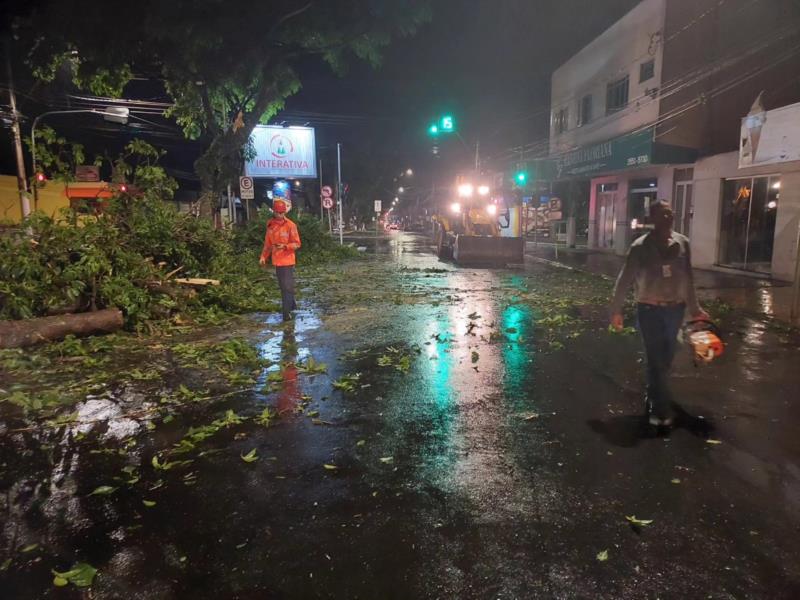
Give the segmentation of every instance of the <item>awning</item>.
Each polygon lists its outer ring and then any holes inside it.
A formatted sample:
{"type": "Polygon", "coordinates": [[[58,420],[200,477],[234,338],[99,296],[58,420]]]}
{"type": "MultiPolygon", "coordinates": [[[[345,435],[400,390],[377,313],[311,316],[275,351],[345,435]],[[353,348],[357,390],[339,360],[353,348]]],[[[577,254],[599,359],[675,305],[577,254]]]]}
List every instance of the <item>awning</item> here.
{"type": "Polygon", "coordinates": [[[537,180],[553,181],[592,177],[601,174],[660,164],[682,164],[693,163],[697,156],[697,151],[689,148],[654,142],[654,128],[647,129],[599,143],[582,147],[557,156],[535,160],[529,169],[537,180]]]}

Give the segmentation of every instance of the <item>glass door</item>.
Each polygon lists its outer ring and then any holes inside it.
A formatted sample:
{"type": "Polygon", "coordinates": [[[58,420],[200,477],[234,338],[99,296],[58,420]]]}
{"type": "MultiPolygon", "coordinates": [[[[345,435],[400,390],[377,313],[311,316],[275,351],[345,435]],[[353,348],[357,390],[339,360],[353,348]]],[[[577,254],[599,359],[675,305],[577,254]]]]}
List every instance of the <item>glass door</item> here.
{"type": "Polygon", "coordinates": [[[685,235],[690,235],[693,210],[692,199],[693,201],[693,185],[690,180],[685,182],[677,182],[675,185],[675,190],[673,206],[674,218],[674,230],[685,235]]]}
{"type": "Polygon", "coordinates": [[[773,250],[777,209],[780,193],[780,176],[745,178],[724,181],[719,255],[721,265],[739,269],[765,273],[770,273],[773,250]]]}
{"type": "Polygon", "coordinates": [[[603,192],[598,194],[598,237],[598,246],[602,248],[609,248],[613,247],[614,233],[616,223],[615,214],[616,192],[603,192]]]}

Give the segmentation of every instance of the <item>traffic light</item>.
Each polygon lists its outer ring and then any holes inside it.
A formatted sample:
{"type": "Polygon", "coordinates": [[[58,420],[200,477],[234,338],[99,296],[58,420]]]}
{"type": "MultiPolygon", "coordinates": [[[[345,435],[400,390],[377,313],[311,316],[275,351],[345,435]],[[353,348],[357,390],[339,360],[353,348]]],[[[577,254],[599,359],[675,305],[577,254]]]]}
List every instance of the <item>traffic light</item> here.
{"type": "Polygon", "coordinates": [[[450,133],[455,131],[455,123],[453,117],[450,115],[446,115],[441,118],[440,123],[440,129],[444,132],[450,133]]]}
{"type": "Polygon", "coordinates": [[[428,131],[429,135],[433,136],[437,136],[439,132],[439,128],[437,124],[434,123],[429,126],[428,131]]]}
{"type": "Polygon", "coordinates": [[[514,179],[516,184],[520,186],[524,186],[527,182],[528,176],[527,172],[523,171],[518,171],[515,175],[514,179]]]}

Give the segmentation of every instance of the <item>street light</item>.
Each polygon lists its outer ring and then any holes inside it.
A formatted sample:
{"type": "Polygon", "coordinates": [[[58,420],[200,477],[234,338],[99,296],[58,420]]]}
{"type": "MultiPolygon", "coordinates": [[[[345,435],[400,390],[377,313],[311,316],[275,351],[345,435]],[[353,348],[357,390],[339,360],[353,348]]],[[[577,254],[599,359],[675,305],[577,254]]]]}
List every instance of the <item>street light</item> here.
{"type": "Polygon", "coordinates": [[[413,170],[410,168],[409,168],[405,171],[405,175],[410,177],[413,176],[413,170]]]}
{"type": "MultiPolygon", "coordinates": [[[[38,122],[44,117],[57,114],[76,114],[80,113],[99,114],[103,116],[105,120],[112,122],[123,124],[127,124],[130,113],[130,109],[126,107],[108,106],[105,110],[89,109],[77,109],[71,110],[49,111],[45,112],[37,116],[33,121],[31,129],[31,146],[32,172],[37,173],[35,133],[38,122]]],[[[35,207],[38,203],[38,186],[34,185],[34,201],[35,207]]]]}
{"type": "Polygon", "coordinates": [[[400,194],[404,193],[405,189],[405,188],[401,186],[401,187],[398,188],[398,193],[400,194]]]}

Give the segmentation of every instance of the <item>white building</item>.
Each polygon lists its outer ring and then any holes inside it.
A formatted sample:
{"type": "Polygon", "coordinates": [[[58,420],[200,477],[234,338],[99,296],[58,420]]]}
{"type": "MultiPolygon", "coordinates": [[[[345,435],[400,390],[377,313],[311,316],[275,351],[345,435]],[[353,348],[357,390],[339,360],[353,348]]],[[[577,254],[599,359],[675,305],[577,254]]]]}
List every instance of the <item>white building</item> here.
{"type": "Polygon", "coordinates": [[[797,166],[787,161],[738,169],[740,123],[761,90],[769,109],[800,101],[800,3],[790,0],[756,3],[746,0],[645,0],[560,66],[552,75],[550,157],[537,163],[535,171],[568,206],[589,206],[585,220],[590,247],[623,254],[647,217],[647,205],[658,197],[672,201],[676,214],[676,230],[692,235],[696,265],[752,271],[784,279],[793,279],[800,186],[795,174],[797,166]],[[742,234],[743,205],[741,199],[734,212],[726,203],[730,194],[751,194],[753,211],[748,200],[746,225],[742,234]],[[733,183],[733,179],[750,177],[749,185],[733,183]],[[588,194],[588,198],[569,197],[574,193],[588,194]],[[773,192],[760,194],[765,185],[773,192]]]}

